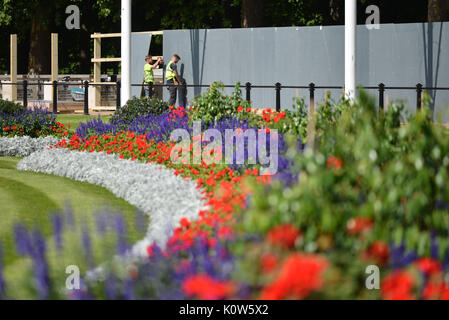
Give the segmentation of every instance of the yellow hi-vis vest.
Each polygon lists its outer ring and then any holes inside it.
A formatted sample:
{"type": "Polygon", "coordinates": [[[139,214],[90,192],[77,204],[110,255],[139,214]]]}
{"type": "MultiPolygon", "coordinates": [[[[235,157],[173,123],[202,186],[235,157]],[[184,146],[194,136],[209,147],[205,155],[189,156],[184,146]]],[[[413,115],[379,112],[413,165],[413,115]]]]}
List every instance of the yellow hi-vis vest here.
{"type": "Polygon", "coordinates": [[[175,74],[173,68],[172,70],[172,66],[173,62],[171,61],[170,61],[167,66],[166,68],[166,72],[165,76],[167,81],[170,80],[174,80],[175,78],[175,74]]]}
{"type": "Polygon", "coordinates": [[[150,83],[154,83],[154,74],[152,66],[149,64],[145,64],[144,71],[144,81],[146,84],[150,83]]]}

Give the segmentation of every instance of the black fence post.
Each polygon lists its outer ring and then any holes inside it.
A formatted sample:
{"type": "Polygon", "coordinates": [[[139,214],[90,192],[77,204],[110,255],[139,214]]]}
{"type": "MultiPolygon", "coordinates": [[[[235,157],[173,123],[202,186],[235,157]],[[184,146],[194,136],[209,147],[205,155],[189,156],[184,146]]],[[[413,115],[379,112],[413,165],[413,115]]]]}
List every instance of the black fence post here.
{"type": "Polygon", "coordinates": [[[252,83],[248,82],[246,84],[246,99],[249,103],[251,100],[251,84],[252,83]]]}
{"type": "Polygon", "coordinates": [[[116,84],[116,109],[118,110],[121,106],[121,85],[120,81],[117,81],[116,84]]]}
{"type": "Polygon", "coordinates": [[[421,109],[422,101],[422,97],[423,85],[420,83],[416,85],[417,99],[417,110],[419,110],[421,109]]]}
{"type": "Polygon", "coordinates": [[[58,85],[58,81],[54,80],[52,84],[53,88],[53,113],[57,114],[58,105],[57,107],[58,91],[57,93],[58,85]]]}
{"type": "Polygon", "coordinates": [[[310,99],[310,107],[311,113],[314,113],[315,111],[315,85],[314,83],[310,83],[309,85],[310,99]]]}
{"type": "Polygon", "coordinates": [[[23,104],[26,109],[28,106],[28,101],[27,90],[28,84],[27,80],[24,80],[23,83],[23,104]]]}
{"type": "Polygon", "coordinates": [[[84,115],[89,115],[89,83],[88,81],[84,81],[84,115]]]}
{"type": "Polygon", "coordinates": [[[276,96],[276,112],[280,112],[281,108],[281,82],[280,84],[279,82],[275,84],[276,96]]]}
{"type": "Polygon", "coordinates": [[[382,83],[380,83],[379,86],[379,106],[381,111],[385,110],[384,109],[384,101],[385,85],[382,83]]]}

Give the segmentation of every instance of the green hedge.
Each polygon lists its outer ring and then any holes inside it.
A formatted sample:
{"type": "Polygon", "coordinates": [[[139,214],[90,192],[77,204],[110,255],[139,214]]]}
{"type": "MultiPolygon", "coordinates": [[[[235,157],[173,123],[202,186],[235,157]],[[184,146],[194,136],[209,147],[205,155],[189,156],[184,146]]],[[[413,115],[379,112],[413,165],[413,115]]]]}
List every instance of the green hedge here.
{"type": "Polygon", "coordinates": [[[140,98],[141,99],[135,97],[128,101],[124,107],[118,108],[110,121],[114,123],[122,121],[126,123],[132,122],[135,118],[143,116],[154,115],[159,115],[169,110],[169,106],[168,103],[158,99],[140,98]]]}
{"type": "Polygon", "coordinates": [[[6,100],[0,99],[0,113],[12,114],[18,111],[22,111],[26,109],[25,107],[19,104],[11,102],[6,100]]]}

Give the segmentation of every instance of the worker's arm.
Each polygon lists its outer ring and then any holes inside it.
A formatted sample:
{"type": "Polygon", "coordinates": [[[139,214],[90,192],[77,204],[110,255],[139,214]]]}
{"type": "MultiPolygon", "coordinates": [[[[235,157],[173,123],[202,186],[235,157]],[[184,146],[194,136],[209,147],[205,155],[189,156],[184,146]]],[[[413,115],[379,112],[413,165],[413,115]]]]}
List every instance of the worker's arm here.
{"type": "Polygon", "coordinates": [[[153,64],[151,66],[152,69],[156,69],[159,65],[161,60],[160,59],[159,57],[158,60],[153,64]]]}
{"type": "Polygon", "coordinates": [[[174,84],[179,85],[181,84],[181,82],[180,78],[177,71],[177,70],[174,70],[174,72],[176,80],[177,83],[174,84]]]}

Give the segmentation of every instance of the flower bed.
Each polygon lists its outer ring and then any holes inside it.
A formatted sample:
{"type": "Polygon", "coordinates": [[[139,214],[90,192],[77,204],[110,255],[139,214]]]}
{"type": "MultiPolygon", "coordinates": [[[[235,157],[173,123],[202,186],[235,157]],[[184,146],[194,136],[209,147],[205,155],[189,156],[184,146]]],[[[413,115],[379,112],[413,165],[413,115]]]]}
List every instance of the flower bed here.
{"type": "Polygon", "coordinates": [[[61,137],[70,135],[64,125],[56,121],[56,116],[52,113],[40,108],[36,108],[34,109],[22,109],[7,113],[5,112],[0,113],[0,137],[28,136],[32,138],[50,135],[61,137]]]}
{"type": "MultiPolygon", "coordinates": [[[[431,122],[426,109],[408,118],[408,126],[399,125],[403,122],[401,106],[392,105],[387,112],[378,113],[374,102],[362,93],[359,101],[350,108],[324,109],[316,119],[315,147],[298,155],[298,136],[278,135],[279,143],[283,145],[278,156],[285,164],[276,176],[286,174],[287,179],[259,175],[260,166],[254,165],[174,163],[170,157],[176,144],[167,140],[172,129],[184,128],[195,138],[191,127],[194,110],[175,109],[163,115],[137,118],[126,124],[93,122],[79,128],[77,136],[59,142],[55,147],[88,154],[116,154],[119,158],[154,163],[173,169],[173,174],[193,181],[205,191],[207,209],[201,210],[196,218],[183,218],[163,248],[155,244],[146,248],[148,258],[135,266],[126,278],[110,275],[116,289],[107,294],[112,298],[171,298],[229,299],[236,298],[289,299],[447,299],[449,290],[443,279],[449,270],[448,210],[449,144],[446,131],[431,122]],[[375,270],[380,269],[379,278],[367,287],[367,270],[375,270]]],[[[240,106],[234,109],[227,107],[228,112],[214,112],[202,128],[253,128],[244,118],[249,111],[240,106]]],[[[291,126],[294,119],[272,112],[262,114],[262,123],[291,126]]],[[[80,297],[91,297],[96,288],[94,284],[87,283],[80,297]]],[[[220,98],[217,103],[236,103],[237,98],[229,100],[220,98]]],[[[207,101],[200,100],[202,105],[208,105],[207,101]]],[[[300,131],[306,127],[301,121],[300,131]]],[[[109,279],[103,286],[110,287],[109,279]]]]}

